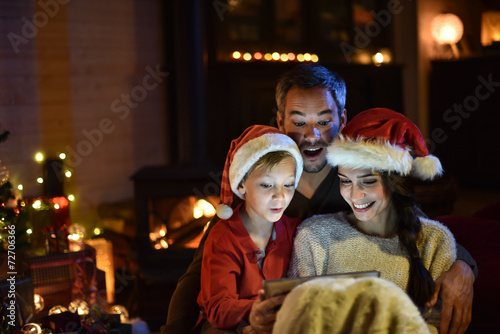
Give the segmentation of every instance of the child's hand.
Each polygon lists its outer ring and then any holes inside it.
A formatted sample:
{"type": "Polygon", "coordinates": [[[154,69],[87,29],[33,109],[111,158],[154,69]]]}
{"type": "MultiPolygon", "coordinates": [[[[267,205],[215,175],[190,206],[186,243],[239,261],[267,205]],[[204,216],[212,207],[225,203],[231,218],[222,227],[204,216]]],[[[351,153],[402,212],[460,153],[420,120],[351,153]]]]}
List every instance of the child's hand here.
{"type": "Polygon", "coordinates": [[[263,334],[272,333],[273,328],[276,318],[276,306],[280,306],[283,302],[286,296],[286,295],[272,297],[268,299],[264,299],[264,292],[262,289],[258,291],[258,299],[253,303],[249,318],[250,324],[255,333],[259,334],[263,334]]]}

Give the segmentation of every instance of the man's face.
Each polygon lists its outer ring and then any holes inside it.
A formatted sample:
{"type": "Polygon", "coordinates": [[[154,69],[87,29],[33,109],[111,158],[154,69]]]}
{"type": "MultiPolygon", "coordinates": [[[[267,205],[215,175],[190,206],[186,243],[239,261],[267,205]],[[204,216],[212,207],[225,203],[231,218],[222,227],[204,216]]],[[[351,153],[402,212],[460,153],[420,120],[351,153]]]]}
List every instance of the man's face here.
{"type": "Polygon", "coordinates": [[[343,109],[341,118],[339,119],[337,106],[334,99],[329,91],[325,88],[318,87],[309,89],[304,89],[292,87],[286,95],[284,117],[278,111],[277,120],[279,129],[294,140],[300,149],[304,162],[304,172],[315,173],[319,172],[326,166],[326,148],[334,139],[340,130],[345,126],[346,120],[346,113],[343,109]]]}

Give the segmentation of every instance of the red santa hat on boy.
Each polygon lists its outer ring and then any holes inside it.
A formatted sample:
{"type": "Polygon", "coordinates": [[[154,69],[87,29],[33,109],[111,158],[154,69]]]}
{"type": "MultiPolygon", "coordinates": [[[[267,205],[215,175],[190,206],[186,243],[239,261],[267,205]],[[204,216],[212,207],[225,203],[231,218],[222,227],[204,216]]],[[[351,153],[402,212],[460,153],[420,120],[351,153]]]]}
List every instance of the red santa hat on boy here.
{"type": "Polygon", "coordinates": [[[357,115],[349,122],[330,146],[327,152],[327,158],[330,164],[334,166],[340,165],[355,169],[366,168],[376,170],[394,172],[404,175],[410,174],[422,180],[429,180],[442,174],[442,167],[438,158],[429,154],[425,141],[418,127],[402,114],[386,108],[374,108],[362,112],[357,115]]]}
{"type": "Polygon", "coordinates": [[[291,138],[284,134],[274,127],[262,125],[253,125],[248,128],[236,139],[232,140],[227,156],[222,177],[221,190],[221,201],[216,210],[218,216],[222,219],[229,219],[233,213],[231,206],[233,198],[233,193],[244,200],[244,198],[238,191],[238,187],[243,178],[246,174],[260,158],[268,153],[276,151],[287,151],[292,155],[296,163],[296,172],[295,187],[297,187],[303,168],[303,162],[301,154],[296,144],[291,138]]]}

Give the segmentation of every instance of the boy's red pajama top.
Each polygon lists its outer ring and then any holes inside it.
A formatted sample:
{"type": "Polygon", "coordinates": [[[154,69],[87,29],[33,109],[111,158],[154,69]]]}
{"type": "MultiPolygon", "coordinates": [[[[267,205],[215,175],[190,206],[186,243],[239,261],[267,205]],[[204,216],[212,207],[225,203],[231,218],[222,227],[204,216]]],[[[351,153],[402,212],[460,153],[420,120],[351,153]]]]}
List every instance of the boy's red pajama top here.
{"type": "Polygon", "coordinates": [[[257,298],[257,291],[262,288],[262,280],[267,279],[275,279],[284,277],[287,271],[291,256],[293,237],[300,220],[284,216],[274,224],[276,236],[275,240],[270,239],[266,248],[261,270],[258,265],[256,252],[258,248],[252,240],[241,221],[239,211],[243,203],[235,209],[232,217],[228,220],[221,220],[213,228],[207,238],[204,248],[201,276],[201,290],[198,298],[198,302],[206,320],[215,328],[228,329],[237,328],[241,321],[248,323],[248,317],[253,303],[257,298]]]}

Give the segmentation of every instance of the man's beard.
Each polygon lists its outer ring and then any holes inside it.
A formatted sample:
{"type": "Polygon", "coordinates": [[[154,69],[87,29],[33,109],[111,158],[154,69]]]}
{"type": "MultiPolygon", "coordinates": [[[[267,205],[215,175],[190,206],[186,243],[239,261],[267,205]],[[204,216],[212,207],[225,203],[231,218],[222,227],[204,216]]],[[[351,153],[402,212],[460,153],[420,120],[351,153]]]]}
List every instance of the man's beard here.
{"type": "Polygon", "coordinates": [[[309,166],[304,165],[304,171],[310,173],[317,173],[322,171],[325,167],[327,163],[326,158],[321,165],[317,165],[309,166]]]}
{"type": "MultiPolygon", "coordinates": [[[[317,173],[322,171],[326,165],[327,163],[326,157],[324,155],[327,149],[328,145],[322,141],[314,145],[308,144],[304,144],[300,146],[300,150],[305,157],[303,155],[304,161],[304,166],[303,170],[306,172],[311,173],[317,173]],[[307,148],[317,146],[318,144],[322,147],[322,151],[324,151],[320,154],[323,155],[323,161],[319,162],[320,161],[316,161],[308,163],[306,161],[308,154],[304,153],[307,148]]],[[[321,159],[321,156],[319,156],[315,159],[321,159]]]]}

